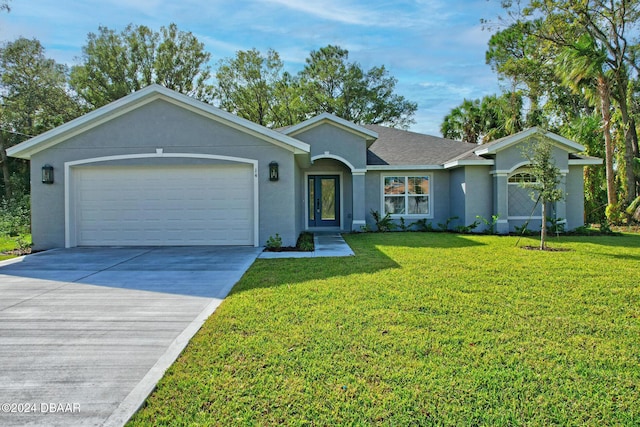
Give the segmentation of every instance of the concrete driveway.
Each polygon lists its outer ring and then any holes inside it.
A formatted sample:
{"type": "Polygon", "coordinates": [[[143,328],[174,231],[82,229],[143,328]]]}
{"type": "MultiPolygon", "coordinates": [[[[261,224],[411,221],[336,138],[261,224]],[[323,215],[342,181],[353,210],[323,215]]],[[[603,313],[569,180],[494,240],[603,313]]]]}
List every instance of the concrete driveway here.
{"type": "Polygon", "coordinates": [[[148,248],[79,248],[54,250],[0,263],[0,426],[44,425],[51,426],[76,426],[121,425],[133,414],[184,347],[260,253],[260,248],[244,247],[188,247],[148,248]]]}

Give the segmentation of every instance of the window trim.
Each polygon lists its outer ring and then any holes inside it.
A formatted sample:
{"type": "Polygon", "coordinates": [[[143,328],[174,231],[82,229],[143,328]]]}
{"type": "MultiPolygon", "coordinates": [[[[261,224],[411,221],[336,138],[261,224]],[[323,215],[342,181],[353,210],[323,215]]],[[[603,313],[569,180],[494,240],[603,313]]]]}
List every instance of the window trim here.
{"type": "MultiPolygon", "coordinates": [[[[427,177],[429,184],[429,192],[427,193],[428,199],[428,214],[411,214],[407,213],[403,214],[390,214],[390,218],[395,219],[405,218],[414,219],[419,219],[423,218],[430,219],[434,219],[433,206],[433,173],[423,173],[423,171],[397,171],[398,173],[381,173],[380,176],[380,211],[382,215],[385,215],[385,191],[385,178],[392,177],[403,177],[407,183],[409,177],[427,177]]],[[[405,210],[407,210],[406,201],[408,196],[406,193],[402,196],[405,198],[405,210]]]]}
{"type": "MultiPolygon", "coordinates": [[[[511,178],[519,174],[526,174],[533,177],[529,168],[523,167],[519,167],[514,170],[509,174],[507,176],[507,190],[506,194],[507,206],[507,220],[542,220],[542,215],[523,216],[511,215],[510,214],[509,186],[517,186],[524,190],[527,188],[521,187],[521,182],[510,182],[511,178]]],[[[537,181],[530,181],[527,183],[532,183],[537,181]]]]}

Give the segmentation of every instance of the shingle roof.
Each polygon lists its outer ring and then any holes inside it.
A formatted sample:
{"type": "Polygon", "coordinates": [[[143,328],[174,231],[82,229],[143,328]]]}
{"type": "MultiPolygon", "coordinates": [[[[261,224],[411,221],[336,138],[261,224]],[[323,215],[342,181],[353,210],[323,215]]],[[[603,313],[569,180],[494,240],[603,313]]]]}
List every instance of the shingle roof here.
{"type": "Polygon", "coordinates": [[[440,165],[453,160],[469,159],[478,160],[483,158],[472,153],[478,146],[473,144],[392,128],[376,125],[363,125],[368,129],[378,133],[378,138],[370,147],[367,153],[367,165],[440,165]]]}

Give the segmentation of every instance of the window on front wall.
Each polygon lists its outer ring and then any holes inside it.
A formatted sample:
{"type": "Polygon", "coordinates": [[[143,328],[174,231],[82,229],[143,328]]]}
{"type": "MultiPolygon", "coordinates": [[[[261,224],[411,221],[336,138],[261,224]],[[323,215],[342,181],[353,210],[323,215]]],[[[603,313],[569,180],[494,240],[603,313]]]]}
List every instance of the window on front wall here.
{"type": "Polygon", "coordinates": [[[384,201],[384,214],[397,215],[415,215],[426,216],[430,214],[430,180],[429,176],[385,176],[383,193],[384,201]]]}

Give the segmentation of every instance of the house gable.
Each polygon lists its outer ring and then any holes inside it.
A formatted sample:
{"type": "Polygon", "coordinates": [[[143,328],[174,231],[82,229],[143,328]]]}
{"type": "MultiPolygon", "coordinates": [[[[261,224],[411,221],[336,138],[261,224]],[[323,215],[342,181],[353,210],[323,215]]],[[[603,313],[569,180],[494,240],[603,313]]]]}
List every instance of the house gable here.
{"type": "Polygon", "coordinates": [[[225,125],[289,150],[295,154],[308,156],[309,146],[303,142],[274,131],[224,111],[212,106],[158,85],[152,85],[82,116],[65,124],[6,150],[9,156],[28,159],[33,155],[115,119],[129,114],[134,111],[156,101],[161,100],[225,125]]]}
{"type": "Polygon", "coordinates": [[[322,114],[295,126],[284,130],[283,132],[310,145],[312,161],[325,158],[337,160],[343,163],[352,171],[362,171],[366,170],[367,148],[377,137],[377,133],[329,114],[322,114]]]}

